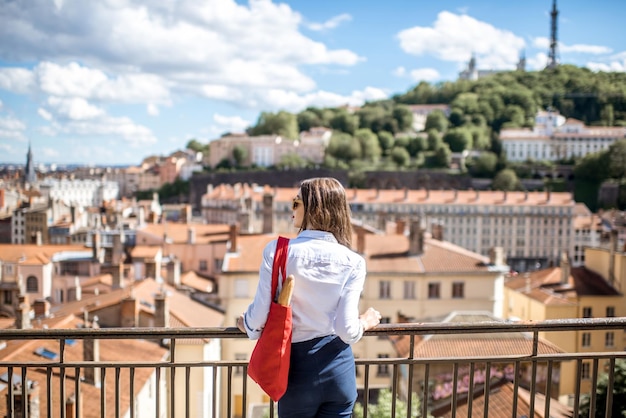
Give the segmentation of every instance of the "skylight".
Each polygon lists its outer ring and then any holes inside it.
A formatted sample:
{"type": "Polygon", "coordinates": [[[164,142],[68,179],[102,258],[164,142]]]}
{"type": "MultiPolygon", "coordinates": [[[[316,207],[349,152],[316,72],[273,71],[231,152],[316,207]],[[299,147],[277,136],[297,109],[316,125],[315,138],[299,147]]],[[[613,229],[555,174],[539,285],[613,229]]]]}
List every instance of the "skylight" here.
{"type": "Polygon", "coordinates": [[[58,354],[45,348],[46,347],[40,347],[35,350],[35,354],[36,354],[50,360],[55,360],[58,356],[58,354]]]}

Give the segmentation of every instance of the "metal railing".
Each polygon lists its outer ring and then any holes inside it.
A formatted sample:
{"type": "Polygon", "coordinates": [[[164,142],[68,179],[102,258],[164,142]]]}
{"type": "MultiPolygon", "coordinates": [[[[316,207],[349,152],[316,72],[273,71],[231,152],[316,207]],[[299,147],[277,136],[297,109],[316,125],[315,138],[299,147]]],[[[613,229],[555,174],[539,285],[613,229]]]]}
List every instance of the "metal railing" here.
{"type": "MultiPolygon", "coordinates": [[[[72,329],[46,329],[4,330],[0,332],[0,340],[5,341],[5,348],[0,351],[0,414],[9,418],[26,417],[43,417],[78,418],[91,416],[108,417],[191,417],[193,382],[189,375],[196,369],[210,370],[211,380],[207,386],[211,401],[204,416],[219,417],[248,417],[248,396],[250,380],[234,376],[246,376],[247,360],[226,360],[176,362],[178,341],[239,339],[246,337],[236,328],[111,328],[104,329],[76,328],[72,329]],[[146,360],[142,358],[129,358],[122,361],[73,361],[66,358],[67,345],[81,339],[85,343],[92,341],[131,340],[135,339],[159,342],[165,354],[161,360],[146,360]],[[33,340],[54,340],[58,345],[58,356],[46,358],[21,360],[15,354],[17,346],[33,340]],[[151,407],[138,406],[136,374],[141,370],[149,370],[155,384],[150,387],[148,399],[155,404],[151,407]],[[44,394],[45,402],[31,404],[31,393],[34,389],[44,394]],[[236,393],[242,401],[237,411],[232,400],[236,393]],[[94,379],[89,385],[84,379],[88,375],[94,379]],[[39,376],[39,384],[33,384],[35,375],[39,376]],[[98,398],[99,406],[94,405],[94,395],[98,398]],[[113,393],[112,399],[107,397],[107,391],[113,393]]],[[[489,401],[494,385],[492,370],[498,365],[509,365],[513,371],[506,380],[514,389],[508,417],[521,416],[519,391],[524,384],[521,374],[521,365],[527,365],[530,372],[527,384],[530,395],[526,415],[533,418],[538,411],[537,395],[542,395],[542,415],[550,417],[558,402],[551,396],[554,383],[552,376],[556,366],[565,362],[576,363],[576,384],[569,409],[571,416],[578,417],[581,410],[581,396],[587,395],[586,401],[590,417],[596,417],[596,411],[604,409],[606,417],[611,417],[615,407],[613,400],[616,361],[626,358],[626,352],[619,350],[608,352],[581,352],[544,355],[538,352],[540,334],[579,331],[617,330],[620,337],[626,328],[626,318],[604,318],[600,319],[576,319],[513,323],[501,322],[468,323],[382,324],[367,333],[364,338],[402,337],[408,340],[408,356],[391,358],[357,358],[356,363],[359,371],[360,401],[365,406],[362,417],[367,417],[372,403],[372,370],[384,366],[390,369],[387,388],[392,392],[391,415],[413,417],[419,398],[418,415],[425,418],[438,409],[438,416],[456,417],[459,406],[465,408],[462,416],[478,416],[491,417],[489,401]],[[415,358],[413,354],[421,335],[495,334],[527,332],[532,338],[532,349],[526,354],[496,356],[415,358]],[[439,364],[451,367],[451,393],[442,399],[433,399],[431,370],[439,364]],[[597,395],[599,377],[606,373],[606,399],[600,406],[597,395]],[[537,384],[540,364],[547,380],[542,393],[537,384]],[[467,388],[462,391],[458,389],[463,370],[469,370],[467,388]],[[484,371],[485,380],[480,382],[473,379],[478,368],[484,371]],[[586,378],[591,387],[587,394],[581,391],[581,383],[586,378]],[[483,397],[479,407],[473,403],[477,394],[483,397]],[[583,363],[592,365],[585,370],[583,363]]],[[[272,402],[269,412],[270,417],[275,416],[275,406],[272,402]]]]}

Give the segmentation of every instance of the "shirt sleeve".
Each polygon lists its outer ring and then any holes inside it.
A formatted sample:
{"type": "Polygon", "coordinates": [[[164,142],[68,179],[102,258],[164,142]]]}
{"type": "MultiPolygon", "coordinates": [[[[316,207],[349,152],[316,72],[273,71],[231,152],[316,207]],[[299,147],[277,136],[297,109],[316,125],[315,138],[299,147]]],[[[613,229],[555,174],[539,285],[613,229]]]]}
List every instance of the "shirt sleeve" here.
{"type": "Polygon", "coordinates": [[[267,244],[263,251],[263,258],[259,272],[259,279],[255,296],[253,301],[248,307],[244,315],[244,327],[249,338],[255,340],[259,338],[266,322],[270,307],[271,301],[271,295],[272,269],[277,240],[274,240],[267,244]]]}
{"type": "Polygon", "coordinates": [[[366,273],[366,269],[364,261],[361,257],[358,263],[352,271],[340,297],[334,326],[336,334],[347,344],[353,344],[360,340],[364,332],[362,324],[359,318],[359,303],[361,294],[363,290],[366,273]]]}

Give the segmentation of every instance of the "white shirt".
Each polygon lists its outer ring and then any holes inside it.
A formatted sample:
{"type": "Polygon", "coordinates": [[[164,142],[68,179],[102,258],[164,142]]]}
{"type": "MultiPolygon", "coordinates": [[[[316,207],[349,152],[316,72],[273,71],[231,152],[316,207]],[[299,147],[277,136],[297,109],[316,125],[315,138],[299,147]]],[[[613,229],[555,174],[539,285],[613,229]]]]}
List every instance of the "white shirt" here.
{"type": "MultiPolygon", "coordinates": [[[[286,269],[287,275],[293,274],[295,279],[292,300],[293,329],[292,342],[300,342],[319,337],[335,334],[348,344],[356,343],[363,336],[363,328],[359,316],[359,302],[366,274],[365,260],[360,255],[343,245],[339,244],[333,235],[327,231],[305,230],[289,242],[286,269]]],[[[272,240],[264,249],[259,281],[254,300],[244,315],[244,326],[250,339],[258,339],[266,321],[270,305],[271,275],[277,240],[272,240]]],[[[282,278],[279,277],[278,292],[281,288],[282,278]]]]}

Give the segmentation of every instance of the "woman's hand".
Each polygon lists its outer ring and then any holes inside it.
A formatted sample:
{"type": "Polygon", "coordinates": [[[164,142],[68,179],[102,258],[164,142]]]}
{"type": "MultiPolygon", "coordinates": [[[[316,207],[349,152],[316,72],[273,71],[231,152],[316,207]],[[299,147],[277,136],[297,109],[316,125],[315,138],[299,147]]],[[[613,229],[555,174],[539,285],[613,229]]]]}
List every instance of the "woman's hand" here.
{"type": "Polygon", "coordinates": [[[247,333],[244,326],[244,320],[243,313],[237,320],[236,322],[237,328],[243,332],[243,333],[247,334],[247,333]]]}
{"type": "Polygon", "coordinates": [[[359,316],[360,320],[363,326],[364,331],[370,330],[375,327],[379,324],[382,317],[380,313],[372,307],[371,307],[366,310],[367,311],[359,316]]]}

